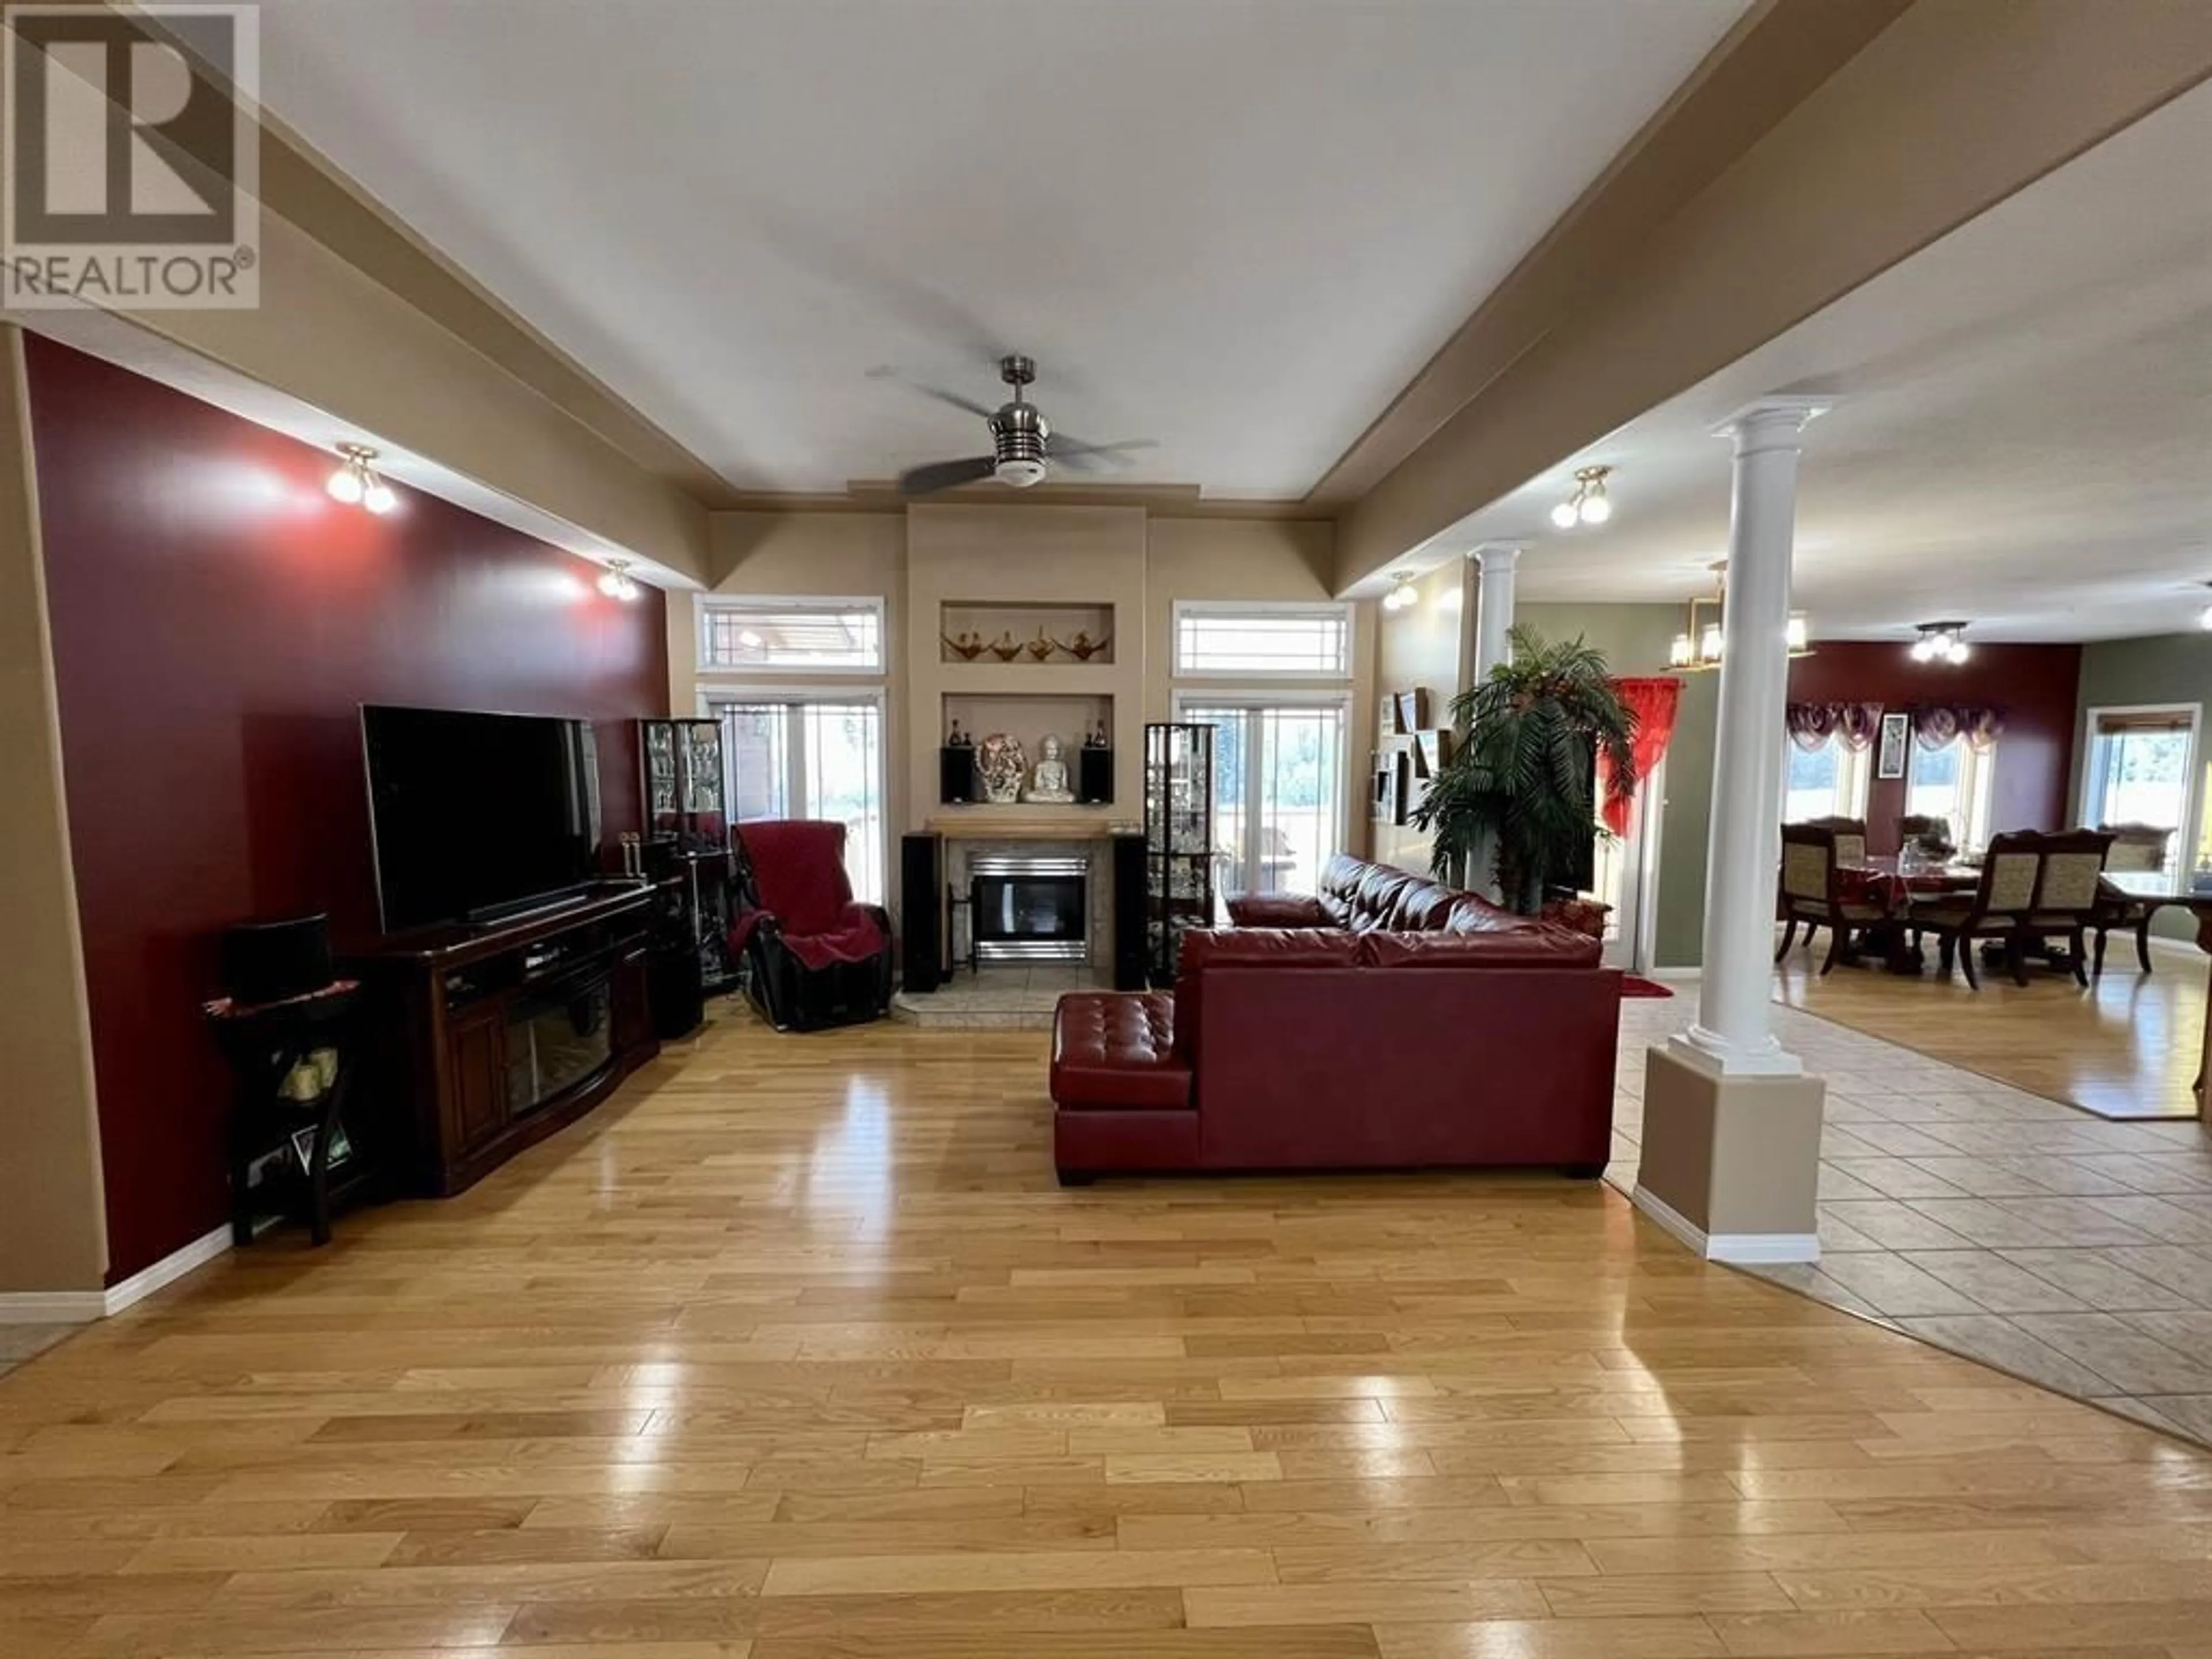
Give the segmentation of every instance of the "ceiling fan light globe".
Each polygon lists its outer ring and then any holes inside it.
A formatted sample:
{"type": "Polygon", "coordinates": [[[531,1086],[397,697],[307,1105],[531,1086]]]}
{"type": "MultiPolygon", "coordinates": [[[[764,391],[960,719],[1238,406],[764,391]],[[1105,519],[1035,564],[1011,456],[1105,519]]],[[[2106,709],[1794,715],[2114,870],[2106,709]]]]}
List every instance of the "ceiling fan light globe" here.
{"type": "Polygon", "coordinates": [[[1550,518],[1554,526],[1561,529],[1572,529],[1579,521],[1579,512],[1576,501],[1571,500],[1560,502],[1551,510],[1550,518]]]}
{"type": "Polygon", "coordinates": [[[1041,461],[1027,459],[1012,459],[997,463],[994,475],[997,482],[1012,488],[1025,489],[1042,482],[1046,475],[1046,468],[1041,461]]]}

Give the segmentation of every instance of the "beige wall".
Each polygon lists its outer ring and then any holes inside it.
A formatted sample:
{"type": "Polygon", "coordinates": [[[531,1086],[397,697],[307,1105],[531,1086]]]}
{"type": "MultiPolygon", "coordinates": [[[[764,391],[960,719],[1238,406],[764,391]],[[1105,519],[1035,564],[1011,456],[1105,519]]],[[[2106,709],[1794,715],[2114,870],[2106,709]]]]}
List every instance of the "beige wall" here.
{"type": "Polygon", "coordinates": [[[0,325],[0,751],[9,757],[9,786],[0,792],[0,916],[6,917],[6,978],[0,984],[0,1292],[99,1292],[107,1261],[87,1002],[62,779],[55,686],[46,616],[21,336],[13,326],[0,325]]]}
{"type": "MultiPolygon", "coordinates": [[[[1379,731],[1380,699],[1407,690],[1425,690],[1431,726],[1447,726],[1449,704],[1472,677],[1469,638],[1474,599],[1472,562],[1454,558],[1415,581],[1419,602],[1397,612],[1378,611],[1376,696],[1365,707],[1364,739],[1379,731]]],[[[1425,875],[1430,873],[1433,837],[1413,827],[1376,823],[1371,831],[1375,859],[1425,875]]]]}

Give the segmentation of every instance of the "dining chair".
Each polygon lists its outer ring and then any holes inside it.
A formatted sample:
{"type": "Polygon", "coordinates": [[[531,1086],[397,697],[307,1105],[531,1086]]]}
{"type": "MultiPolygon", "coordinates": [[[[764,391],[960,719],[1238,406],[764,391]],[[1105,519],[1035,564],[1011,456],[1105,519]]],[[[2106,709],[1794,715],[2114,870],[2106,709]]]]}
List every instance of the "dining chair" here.
{"type": "Polygon", "coordinates": [[[1799,925],[1805,927],[1804,942],[1808,950],[1817,930],[1826,926],[1831,932],[1830,945],[1819,973],[1824,977],[1842,957],[1851,927],[1877,925],[1887,920],[1887,910],[1856,894],[1848,896],[1844,872],[1848,861],[1838,857],[1838,847],[1846,838],[1835,830],[1812,823],[1784,825],[1779,915],[1788,925],[1774,959],[1778,964],[1796,941],[1799,925]]]}
{"type": "Polygon", "coordinates": [[[1954,958],[1962,964],[1969,988],[1980,989],[1972,945],[1978,939],[2001,939],[2006,942],[2008,963],[2017,984],[2027,984],[2025,959],[2026,928],[2033,910],[2042,866],[2041,836],[2034,831],[2014,831],[1995,836],[1990,842],[1976,889],[1971,895],[1915,906],[1910,914],[1912,927],[1938,936],[1940,975],[1949,978],[1954,958]]]}
{"type": "Polygon", "coordinates": [[[1950,820],[1946,816],[1905,814],[1897,818],[1899,850],[1917,845],[1924,845],[1932,840],[1948,851],[1955,849],[1955,842],[1950,820]]]}
{"type": "Polygon", "coordinates": [[[2079,986],[2088,986],[2085,933],[2094,924],[2099,906],[2102,878],[2114,840],[2113,833],[2106,830],[2078,830],[2039,836],[2040,863],[2034,905],[2025,931],[2030,940],[2065,936],[2071,951],[2071,969],[2079,986]]]}
{"type": "Polygon", "coordinates": [[[1832,830],[1836,837],[1836,862],[1845,868],[1864,865],[1867,855],[1868,828],[1866,820],[1838,815],[1804,820],[1806,826],[1832,830]]]}
{"type": "MultiPolygon", "coordinates": [[[[2149,903],[2107,885],[2104,888],[2092,925],[2094,935],[2094,973],[2102,974],[2109,933],[2118,928],[2134,931],[2142,972],[2154,971],[2148,940],[2154,908],[2149,903]]],[[[2114,837],[2106,867],[2107,873],[2162,873],[2166,867],[2167,850],[2174,832],[2142,823],[2099,826],[2114,837]]]]}

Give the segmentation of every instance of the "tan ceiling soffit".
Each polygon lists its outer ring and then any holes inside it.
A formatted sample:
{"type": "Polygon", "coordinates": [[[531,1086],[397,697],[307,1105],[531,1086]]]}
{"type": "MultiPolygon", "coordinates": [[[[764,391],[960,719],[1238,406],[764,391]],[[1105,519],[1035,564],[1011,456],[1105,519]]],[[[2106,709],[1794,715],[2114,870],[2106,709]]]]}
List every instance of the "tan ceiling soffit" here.
{"type": "Polygon", "coordinates": [[[1570,311],[1577,297],[1604,283],[1609,267],[1732,164],[1747,149],[1899,16],[1911,0],[1759,0],[1705,58],[1700,65],[1306,496],[1309,505],[1334,509],[1349,505],[1374,486],[1570,311]]]}
{"type": "Polygon", "coordinates": [[[1801,102],[1722,174],[1637,242],[1433,434],[1344,514],[1338,539],[1338,589],[1375,573],[1436,533],[1782,333],[1876,275],[2212,75],[2212,8],[2187,0],[2109,5],[2100,0],[2015,0],[2003,6],[1920,0],[1801,102]]]}
{"type": "Polygon", "coordinates": [[[900,495],[891,480],[854,480],[840,492],[734,492],[734,511],[769,514],[817,513],[898,513],[917,504],[1012,508],[1048,506],[1140,507],[1155,518],[1327,521],[1333,515],[1303,501],[1277,499],[1205,499],[1197,485],[1137,484],[1044,484],[1020,490],[987,483],[945,490],[911,500],[900,495]]]}

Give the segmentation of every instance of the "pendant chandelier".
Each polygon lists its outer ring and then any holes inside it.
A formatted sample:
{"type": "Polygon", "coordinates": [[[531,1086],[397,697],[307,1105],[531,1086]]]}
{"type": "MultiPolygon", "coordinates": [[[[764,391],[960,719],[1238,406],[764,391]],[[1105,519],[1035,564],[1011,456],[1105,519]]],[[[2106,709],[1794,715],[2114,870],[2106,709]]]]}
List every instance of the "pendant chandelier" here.
{"type": "MultiPolygon", "coordinates": [[[[1723,621],[1727,562],[1723,558],[1710,566],[1716,581],[1711,595],[1694,597],[1688,602],[1686,629],[1673,640],[1669,653],[1669,668],[1686,672],[1712,672],[1721,667],[1724,651],[1723,621]]],[[[1788,654],[1793,659],[1814,654],[1809,644],[1809,625],[1806,612],[1792,611],[1788,617],[1785,637],[1788,654]]]]}

